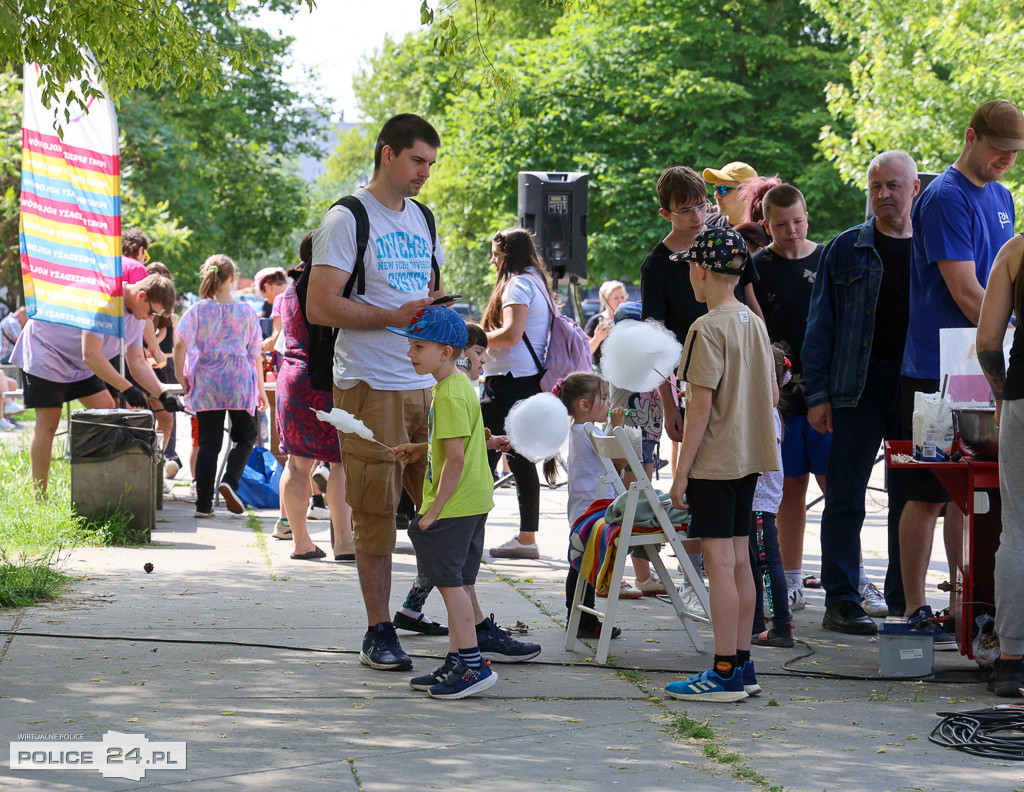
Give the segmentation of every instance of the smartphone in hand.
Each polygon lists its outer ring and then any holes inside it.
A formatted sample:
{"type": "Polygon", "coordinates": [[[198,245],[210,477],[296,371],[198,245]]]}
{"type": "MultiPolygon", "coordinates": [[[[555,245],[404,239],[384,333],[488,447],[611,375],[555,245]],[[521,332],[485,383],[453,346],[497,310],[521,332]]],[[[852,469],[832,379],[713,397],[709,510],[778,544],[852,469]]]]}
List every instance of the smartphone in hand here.
{"type": "Polygon", "coordinates": [[[449,295],[445,295],[437,298],[430,304],[433,305],[446,305],[454,302],[461,298],[462,295],[458,294],[453,294],[449,295]]]}

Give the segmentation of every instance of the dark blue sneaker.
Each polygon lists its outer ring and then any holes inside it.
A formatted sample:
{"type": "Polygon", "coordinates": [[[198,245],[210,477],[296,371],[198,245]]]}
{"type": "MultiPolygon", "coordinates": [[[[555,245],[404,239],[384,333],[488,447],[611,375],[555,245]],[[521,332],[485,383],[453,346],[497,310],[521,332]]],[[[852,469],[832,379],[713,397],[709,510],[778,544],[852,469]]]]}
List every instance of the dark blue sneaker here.
{"type": "Polygon", "coordinates": [[[494,662],[513,663],[528,661],[541,653],[541,648],[538,644],[522,642],[513,639],[508,632],[496,626],[491,613],[477,628],[476,632],[478,645],[481,655],[486,659],[494,662]]]}
{"type": "Polygon", "coordinates": [[[443,682],[458,661],[458,654],[448,653],[445,658],[442,664],[428,674],[412,678],[409,683],[411,688],[416,690],[429,691],[431,687],[443,682]]]}
{"type": "Polygon", "coordinates": [[[444,699],[462,699],[487,690],[497,682],[497,675],[490,670],[489,664],[485,661],[479,669],[469,669],[458,660],[443,681],[429,688],[430,697],[444,699]]]}
{"type": "Polygon", "coordinates": [[[359,658],[360,662],[376,670],[383,670],[404,671],[411,670],[413,666],[410,658],[402,649],[396,634],[394,626],[391,622],[382,622],[367,631],[364,637],[359,658]]]}
{"type": "Polygon", "coordinates": [[[748,659],[742,667],[742,671],[743,687],[748,696],[755,696],[763,691],[757,680],[754,667],[753,661],[748,659]]]}
{"type": "Polygon", "coordinates": [[[734,668],[732,674],[725,679],[712,670],[693,675],[686,679],[669,683],[664,690],[672,697],[681,700],[727,702],[735,702],[745,699],[748,695],[744,688],[744,677],[742,669],[734,668]]]}

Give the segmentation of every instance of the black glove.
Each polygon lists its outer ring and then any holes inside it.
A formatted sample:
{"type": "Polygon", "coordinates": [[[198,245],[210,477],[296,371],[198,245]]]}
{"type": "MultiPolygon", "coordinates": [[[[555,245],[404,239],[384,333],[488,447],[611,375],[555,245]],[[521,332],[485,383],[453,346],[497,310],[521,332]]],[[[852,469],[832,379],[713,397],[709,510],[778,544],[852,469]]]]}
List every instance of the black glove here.
{"type": "Polygon", "coordinates": [[[182,400],[175,394],[169,391],[162,391],[158,398],[161,404],[167,412],[177,412],[184,411],[184,406],[182,400]]]}
{"type": "Polygon", "coordinates": [[[133,385],[121,392],[126,402],[130,407],[144,409],[149,407],[147,395],[138,387],[133,385]]]}

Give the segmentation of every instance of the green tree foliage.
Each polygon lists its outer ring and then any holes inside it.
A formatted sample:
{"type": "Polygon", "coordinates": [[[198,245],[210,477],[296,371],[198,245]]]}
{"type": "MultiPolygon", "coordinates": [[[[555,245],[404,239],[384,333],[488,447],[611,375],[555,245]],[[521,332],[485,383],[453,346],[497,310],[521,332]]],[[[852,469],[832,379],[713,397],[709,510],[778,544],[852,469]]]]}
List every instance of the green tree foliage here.
{"type": "Polygon", "coordinates": [[[315,213],[321,214],[339,198],[355,191],[358,185],[367,183],[371,175],[375,137],[365,126],[351,126],[337,136],[337,144],[325,162],[325,172],[318,178],[315,192],[316,198],[315,213]]]}
{"type": "MultiPolygon", "coordinates": [[[[90,0],[84,3],[67,0],[0,0],[0,63],[16,64],[37,62],[46,66],[42,78],[44,102],[62,93],[67,83],[78,80],[83,69],[80,47],[88,47],[98,61],[112,99],[119,100],[140,88],[172,86],[181,100],[195,92],[214,93],[224,72],[243,72],[261,63],[260,42],[245,32],[229,42],[212,34],[209,28],[195,25],[193,12],[197,6],[209,5],[188,0],[90,0]]],[[[236,0],[218,0],[217,14],[225,17],[236,10],[236,0]]],[[[71,92],[84,98],[94,94],[96,89],[84,84],[71,92]]],[[[264,0],[268,7],[280,6],[283,0],[264,0]]],[[[303,0],[312,9],[314,0],[303,0]]]]}
{"type": "MultiPolygon", "coordinates": [[[[1024,82],[1024,63],[1018,55],[1024,50],[1024,30],[1021,26],[1022,4],[1005,0],[869,0],[855,4],[839,0],[806,0],[850,46],[851,60],[848,77],[828,84],[828,108],[840,127],[825,126],[822,136],[823,149],[848,181],[864,185],[866,166],[875,153],[890,148],[904,149],[915,157],[921,170],[940,171],[954,161],[962,145],[964,133],[974,108],[986,101],[1001,97],[1019,103],[1024,82]]],[[[1019,167],[1009,172],[1004,182],[1012,187],[1024,182],[1019,167]]],[[[1018,196],[1018,208],[1024,208],[1018,196]]]]}
{"type": "Polygon", "coordinates": [[[515,221],[518,170],[583,171],[590,173],[589,258],[592,283],[613,276],[636,282],[641,260],[668,228],[657,215],[656,180],[662,168],[678,162],[700,168],[740,158],[765,175],[778,174],[803,189],[808,199],[813,239],[826,239],[862,217],[863,200],[816,150],[820,130],[829,120],[823,90],[827,82],[845,79],[847,57],[820,17],[796,0],[624,0],[595,14],[573,9],[559,16],[547,34],[505,41],[494,28],[485,43],[495,68],[508,70],[517,88],[496,105],[493,91],[467,77],[466,84],[476,86],[455,94],[419,55],[426,33],[412,34],[399,48],[378,52],[356,85],[360,99],[373,92],[378,99],[367,108],[367,123],[376,126],[394,112],[421,111],[439,128],[444,145],[423,198],[436,208],[447,248],[449,286],[478,297],[485,296],[489,239],[497,229],[515,221]]]}
{"type": "Polygon", "coordinates": [[[9,309],[20,303],[22,292],[19,250],[19,205],[20,195],[22,95],[20,74],[12,71],[0,71],[0,287],[6,287],[6,303],[9,309]]]}
{"type": "Polygon", "coordinates": [[[292,41],[246,25],[253,13],[251,7],[239,8],[233,16],[223,15],[218,0],[194,1],[189,4],[190,21],[198,31],[225,46],[238,39],[252,42],[262,53],[262,65],[251,73],[222,73],[220,89],[211,96],[193,93],[184,102],[170,86],[140,90],[122,101],[119,119],[123,133],[122,164],[127,174],[125,182],[150,207],[161,207],[191,232],[185,248],[180,237],[156,234],[152,255],[163,260],[175,274],[181,289],[196,288],[202,260],[214,253],[227,253],[249,274],[267,254],[292,254],[292,235],[307,224],[311,200],[308,186],[299,176],[296,161],[301,154],[322,154],[320,123],[324,115],[316,98],[301,94],[283,78],[284,65],[292,41]]]}

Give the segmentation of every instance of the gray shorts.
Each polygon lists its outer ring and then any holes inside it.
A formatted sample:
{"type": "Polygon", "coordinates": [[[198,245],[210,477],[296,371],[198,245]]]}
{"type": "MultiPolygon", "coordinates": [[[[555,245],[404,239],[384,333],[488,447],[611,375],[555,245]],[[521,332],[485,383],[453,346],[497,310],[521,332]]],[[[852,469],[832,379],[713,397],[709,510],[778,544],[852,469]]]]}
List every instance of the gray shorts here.
{"type": "Polygon", "coordinates": [[[471,516],[439,519],[425,531],[419,528],[419,515],[409,524],[409,535],[416,555],[418,572],[417,585],[454,588],[475,584],[483,552],[485,526],[487,514],[471,516]]]}

